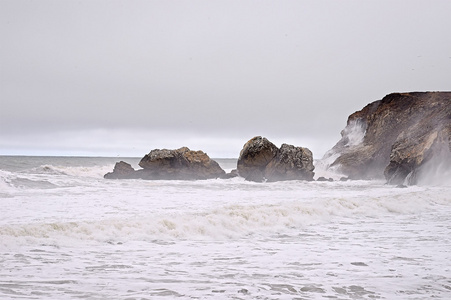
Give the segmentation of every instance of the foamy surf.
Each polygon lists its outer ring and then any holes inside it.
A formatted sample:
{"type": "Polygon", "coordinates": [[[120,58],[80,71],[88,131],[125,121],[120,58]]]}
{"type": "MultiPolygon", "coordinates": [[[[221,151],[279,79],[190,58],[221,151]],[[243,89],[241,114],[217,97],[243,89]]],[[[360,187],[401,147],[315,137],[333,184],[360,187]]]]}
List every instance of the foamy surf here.
{"type": "Polygon", "coordinates": [[[30,158],[14,166],[0,167],[0,200],[2,205],[0,224],[0,299],[70,299],[76,298],[97,299],[294,299],[422,299],[427,298],[446,299],[451,295],[448,263],[451,259],[449,237],[451,230],[448,220],[451,212],[451,200],[449,187],[412,186],[407,188],[396,188],[377,181],[319,182],[292,181],[269,183],[255,183],[236,178],[226,180],[180,181],[103,180],[103,171],[110,171],[116,159],[103,159],[103,165],[96,158],[59,158],[52,162],[50,158],[30,158]]]}
{"type": "MultiPolygon", "coordinates": [[[[252,235],[292,234],[316,224],[340,222],[344,218],[357,219],[371,217],[389,218],[391,216],[417,214],[429,210],[433,210],[437,206],[450,204],[448,195],[438,193],[438,189],[426,190],[421,188],[397,189],[361,182],[355,184],[353,189],[349,189],[350,183],[298,183],[301,188],[290,190],[286,187],[291,183],[271,184],[262,192],[257,183],[247,184],[236,178],[234,183],[211,180],[205,188],[198,183],[172,182],[159,182],[155,185],[144,186],[160,192],[161,199],[155,199],[146,203],[132,198],[111,197],[109,203],[97,213],[76,212],[75,208],[79,205],[92,206],[91,210],[101,203],[97,201],[90,203],[71,203],[67,208],[74,211],[65,211],[63,206],[52,212],[58,215],[64,212],[64,221],[52,222],[35,222],[38,213],[27,212],[31,219],[26,221],[27,213],[15,225],[13,219],[6,218],[0,227],[0,234],[5,242],[8,237],[26,238],[28,243],[33,239],[39,244],[41,239],[48,239],[53,243],[65,245],[76,244],[80,241],[93,241],[101,243],[114,240],[122,242],[141,240],[150,241],[157,239],[202,239],[209,240],[243,238],[252,235]],[[184,190],[188,187],[192,189],[192,208],[182,208],[187,203],[183,197],[187,195],[184,190]],[[204,193],[209,193],[208,197],[227,198],[227,203],[218,203],[205,198],[204,193]],[[335,189],[339,191],[336,195],[324,193],[324,189],[335,189]],[[178,199],[168,204],[165,194],[178,199]],[[237,194],[235,188],[242,189],[237,194]],[[234,202],[228,198],[236,197],[234,202]],[[421,191],[422,197],[416,195],[421,191]],[[305,194],[297,196],[297,192],[305,194]],[[174,191],[177,187],[181,190],[174,191]]],[[[39,204],[33,203],[33,211],[45,210],[49,202],[43,201],[39,204]]],[[[39,219],[46,219],[43,212],[39,219]]],[[[49,215],[52,209],[46,209],[49,215]]],[[[131,182],[126,187],[138,182],[131,182]]],[[[28,188],[34,188],[32,183],[28,188]]]]}

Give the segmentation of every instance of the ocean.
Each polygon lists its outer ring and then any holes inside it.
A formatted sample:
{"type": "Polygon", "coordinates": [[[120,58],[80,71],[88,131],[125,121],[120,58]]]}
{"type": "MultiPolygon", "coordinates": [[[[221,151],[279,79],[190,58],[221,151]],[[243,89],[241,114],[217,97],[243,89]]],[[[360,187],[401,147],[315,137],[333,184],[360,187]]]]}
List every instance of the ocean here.
{"type": "MultiPolygon", "coordinates": [[[[401,188],[385,185],[383,181],[312,182],[292,181],[269,183],[246,182],[242,178],[183,181],[105,180],[102,175],[113,170],[115,162],[124,160],[136,168],[140,158],[46,157],[0,156],[0,299],[430,299],[451,299],[451,186],[412,186],[401,188]]],[[[236,167],[236,159],[216,159],[227,172],[236,167]]]]}

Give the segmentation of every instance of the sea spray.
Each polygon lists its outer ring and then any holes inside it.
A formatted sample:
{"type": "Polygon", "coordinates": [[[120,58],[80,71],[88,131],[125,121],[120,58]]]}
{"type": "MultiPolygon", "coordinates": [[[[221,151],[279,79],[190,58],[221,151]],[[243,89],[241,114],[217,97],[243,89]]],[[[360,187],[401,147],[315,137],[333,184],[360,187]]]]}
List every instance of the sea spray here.
{"type": "Polygon", "coordinates": [[[315,162],[315,168],[316,178],[321,176],[329,178],[332,178],[336,180],[347,176],[342,173],[340,164],[334,164],[339,157],[344,153],[351,151],[357,147],[361,146],[363,140],[366,132],[366,123],[359,119],[354,119],[349,121],[345,128],[341,132],[342,137],[340,141],[331,149],[325,153],[323,157],[315,162]]]}

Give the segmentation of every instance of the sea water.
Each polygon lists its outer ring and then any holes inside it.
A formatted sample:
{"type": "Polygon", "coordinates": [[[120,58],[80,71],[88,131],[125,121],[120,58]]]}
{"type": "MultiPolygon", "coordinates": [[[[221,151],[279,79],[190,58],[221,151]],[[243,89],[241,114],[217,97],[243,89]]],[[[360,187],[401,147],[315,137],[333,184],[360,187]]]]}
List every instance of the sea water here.
{"type": "MultiPolygon", "coordinates": [[[[400,189],[380,181],[316,182],[293,181],[266,183],[245,182],[242,178],[184,181],[107,180],[102,175],[111,171],[116,161],[125,160],[137,168],[137,158],[11,157],[3,156],[0,161],[0,299],[430,299],[451,299],[451,186],[412,186],[400,189]]],[[[230,170],[236,166],[236,160],[217,160],[223,168],[230,170]]]]}

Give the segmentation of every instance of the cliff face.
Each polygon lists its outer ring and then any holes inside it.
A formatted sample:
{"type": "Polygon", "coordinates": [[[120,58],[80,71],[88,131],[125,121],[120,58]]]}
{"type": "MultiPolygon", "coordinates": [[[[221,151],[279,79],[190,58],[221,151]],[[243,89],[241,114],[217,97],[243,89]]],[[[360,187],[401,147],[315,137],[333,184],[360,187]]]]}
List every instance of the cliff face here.
{"type": "Polygon", "coordinates": [[[342,138],[331,150],[326,153],[324,160],[330,161],[330,167],[354,179],[363,179],[384,178],[391,184],[403,184],[407,178],[408,184],[415,184],[425,176],[446,176],[451,163],[451,92],[415,92],[413,93],[396,93],[388,95],[382,99],[369,104],[362,109],[349,116],[346,127],[342,132],[342,138]],[[431,164],[437,164],[436,168],[431,164]]]}

